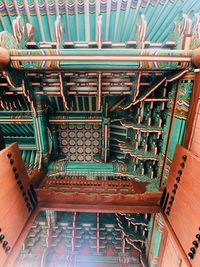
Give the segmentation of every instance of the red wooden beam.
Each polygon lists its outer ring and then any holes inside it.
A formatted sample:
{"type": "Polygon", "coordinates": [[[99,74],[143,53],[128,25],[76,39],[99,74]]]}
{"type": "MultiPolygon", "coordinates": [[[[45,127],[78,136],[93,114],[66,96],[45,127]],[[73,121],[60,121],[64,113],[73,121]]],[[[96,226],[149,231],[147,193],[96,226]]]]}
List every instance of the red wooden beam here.
{"type": "Polygon", "coordinates": [[[121,213],[119,212],[128,213],[152,213],[159,212],[160,208],[159,203],[162,192],[146,192],[142,194],[137,194],[127,195],[119,193],[108,196],[98,194],[98,193],[93,194],[85,193],[72,193],[66,194],[63,192],[55,192],[49,189],[36,189],[38,197],[40,207],[44,209],[51,209],[65,211],[79,211],[92,212],[115,213],[121,213]]]}

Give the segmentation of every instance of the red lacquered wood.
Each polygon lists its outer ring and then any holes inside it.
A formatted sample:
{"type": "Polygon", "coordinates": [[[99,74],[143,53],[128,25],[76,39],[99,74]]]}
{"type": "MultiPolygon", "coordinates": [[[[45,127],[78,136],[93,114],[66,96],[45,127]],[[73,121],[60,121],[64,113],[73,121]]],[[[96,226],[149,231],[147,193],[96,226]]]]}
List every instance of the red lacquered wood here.
{"type": "Polygon", "coordinates": [[[0,224],[1,232],[5,237],[3,241],[7,241],[11,249],[7,255],[1,244],[0,249],[0,266],[4,266],[3,265],[11,252],[12,252],[13,247],[21,232],[25,224],[31,213],[28,209],[25,202],[22,192],[26,192],[27,199],[31,207],[31,202],[27,192],[30,188],[29,179],[19,150],[17,144],[12,144],[12,145],[0,151],[0,209],[0,224]],[[24,186],[21,190],[17,182],[21,180],[21,186],[24,186]],[[15,176],[16,172],[19,176],[17,180],[15,176]]]}
{"type": "MultiPolygon", "coordinates": [[[[199,226],[200,228],[200,200],[199,195],[200,181],[199,177],[200,171],[200,159],[192,153],[179,145],[177,145],[170,171],[167,184],[167,189],[170,193],[170,197],[174,195],[174,201],[171,207],[170,215],[167,217],[186,255],[190,252],[190,248],[194,246],[192,243],[196,238],[196,234],[200,233],[199,226]],[[182,174],[180,177],[180,181],[181,182],[177,183],[176,178],[176,174],[178,170],[182,170],[182,174]],[[174,187],[174,183],[178,185],[175,196],[172,192],[174,187]],[[188,156],[187,157],[186,161],[182,160],[184,155],[188,156]],[[181,168],[180,164],[184,162],[185,166],[181,168]]],[[[198,247],[194,256],[194,259],[190,260],[188,256],[188,258],[194,267],[199,267],[200,261],[200,247],[198,247]]],[[[169,199],[167,207],[169,207],[169,199]]]]}

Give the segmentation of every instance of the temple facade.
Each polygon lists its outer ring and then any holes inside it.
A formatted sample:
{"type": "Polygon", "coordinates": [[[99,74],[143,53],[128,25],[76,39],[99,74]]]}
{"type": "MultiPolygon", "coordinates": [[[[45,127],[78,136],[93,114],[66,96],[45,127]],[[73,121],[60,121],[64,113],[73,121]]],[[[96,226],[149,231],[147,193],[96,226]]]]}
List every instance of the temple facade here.
{"type": "Polygon", "coordinates": [[[99,267],[200,267],[200,180],[200,119],[199,115],[200,83],[200,0],[18,0],[0,0],[0,267],[99,267]]]}

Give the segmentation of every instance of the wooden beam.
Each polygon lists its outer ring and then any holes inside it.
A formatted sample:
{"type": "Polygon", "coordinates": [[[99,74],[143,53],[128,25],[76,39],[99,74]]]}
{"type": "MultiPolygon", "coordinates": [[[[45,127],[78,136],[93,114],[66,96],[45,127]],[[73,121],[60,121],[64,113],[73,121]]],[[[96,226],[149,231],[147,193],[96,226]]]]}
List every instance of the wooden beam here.
{"type": "Polygon", "coordinates": [[[41,189],[47,189],[52,188],[50,189],[57,192],[74,193],[90,193],[97,194],[95,193],[102,194],[107,194],[122,193],[126,195],[131,195],[142,194],[146,192],[147,192],[146,186],[149,184],[146,182],[139,182],[132,179],[126,181],[118,180],[87,180],[83,179],[71,178],[69,179],[64,177],[62,178],[51,179],[54,177],[50,177],[46,176],[40,186],[41,189]]]}
{"type": "Polygon", "coordinates": [[[31,119],[33,118],[23,118],[15,117],[17,118],[11,117],[10,118],[8,117],[6,118],[0,118],[0,122],[5,123],[9,122],[10,123],[17,123],[15,122],[20,123],[26,123],[34,121],[31,119]]]}
{"type": "Polygon", "coordinates": [[[192,62],[196,67],[200,67],[200,47],[199,47],[195,49],[194,48],[192,58],[192,62]]]}
{"type": "Polygon", "coordinates": [[[63,79],[63,75],[60,71],[59,73],[59,77],[60,87],[60,94],[62,97],[63,102],[64,106],[66,109],[67,110],[69,110],[69,104],[67,100],[66,92],[65,91],[65,87],[63,79]]]}
{"type": "Polygon", "coordinates": [[[44,210],[49,209],[57,211],[82,212],[89,212],[110,213],[155,213],[160,212],[160,206],[158,205],[154,205],[150,206],[150,205],[143,206],[137,205],[138,206],[130,205],[120,205],[118,202],[118,205],[113,205],[109,206],[105,203],[101,205],[94,205],[88,204],[90,205],[80,204],[72,204],[62,203],[64,204],[56,203],[49,203],[46,201],[42,202],[42,200],[39,205],[40,209],[44,210]]]}
{"type": "Polygon", "coordinates": [[[60,124],[68,122],[68,123],[72,122],[70,123],[84,123],[82,122],[89,123],[101,123],[102,121],[102,119],[88,119],[90,118],[86,119],[88,118],[79,119],[73,118],[75,119],[67,118],[59,118],[53,117],[55,118],[50,118],[49,121],[49,123],[55,123],[57,124],[62,123],[60,124]]]}
{"type": "Polygon", "coordinates": [[[149,55],[141,55],[142,51],[138,50],[135,50],[136,54],[128,53],[130,54],[125,53],[117,54],[101,53],[103,54],[93,53],[91,55],[89,50],[87,55],[86,55],[79,53],[73,55],[71,54],[56,54],[49,55],[39,54],[35,54],[34,55],[34,50],[30,50],[33,54],[31,55],[27,53],[28,54],[22,54],[16,50],[15,54],[10,54],[11,61],[15,62],[22,61],[46,61],[69,62],[73,61],[80,62],[88,61],[89,62],[119,62],[155,62],[176,62],[191,63],[191,56],[189,55],[176,56],[175,53],[173,56],[174,50],[169,51],[173,54],[170,56],[162,55],[150,55],[151,51],[150,49],[149,55]]]}
{"type": "Polygon", "coordinates": [[[4,69],[8,64],[10,60],[10,58],[8,50],[2,47],[0,47],[0,69],[4,69]]]}
{"type": "Polygon", "coordinates": [[[110,112],[111,112],[115,111],[126,98],[127,97],[123,97],[121,98],[115,102],[111,108],[110,107],[110,112]]]}
{"type": "Polygon", "coordinates": [[[160,211],[159,201],[160,203],[161,192],[147,192],[143,194],[136,194],[131,196],[122,194],[115,194],[108,196],[101,195],[97,193],[96,194],[82,193],[72,193],[66,194],[63,192],[55,192],[49,189],[36,189],[37,194],[40,207],[46,209],[50,208],[50,209],[70,211],[81,211],[92,212],[121,213],[119,212],[128,213],[154,213],[160,211]]]}

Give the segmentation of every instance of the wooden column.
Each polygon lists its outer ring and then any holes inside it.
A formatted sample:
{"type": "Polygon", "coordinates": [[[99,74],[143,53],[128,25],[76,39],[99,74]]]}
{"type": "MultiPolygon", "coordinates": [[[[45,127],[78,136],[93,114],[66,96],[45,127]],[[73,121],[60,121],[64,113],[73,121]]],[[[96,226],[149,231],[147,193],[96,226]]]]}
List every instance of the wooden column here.
{"type": "Polygon", "coordinates": [[[0,69],[4,69],[8,64],[10,60],[10,58],[8,50],[2,47],[0,47],[0,69]]]}
{"type": "MultiPolygon", "coordinates": [[[[33,94],[34,104],[34,109],[32,106],[33,116],[33,120],[34,128],[36,139],[37,150],[39,155],[39,169],[41,169],[41,167],[45,167],[48,165],[49,157],[49,135],[47,125],[47,120],[46,116],[45,103],[42,96],[33,94]]],[[[38,88],[34,88],[34,93],[38,91],[40,89],[38,88]]]]}
{"type": "Polygon", "coordinates": [[[164,226],[162,218],[160,214],[158,212],[153,219],[153,223],[151,236],[149,249],[148,258],[149,263],[152,267],[154,266],[158,266],[158,259],[160,251],[160,247],[162,240],[163,230],[164,226]]]}
{"type": "Polygon", "coordinates": [[[192,62],[196,67],[200,67],[200,47],[195,49],[194,48],[192,58],[192,62]]]}

